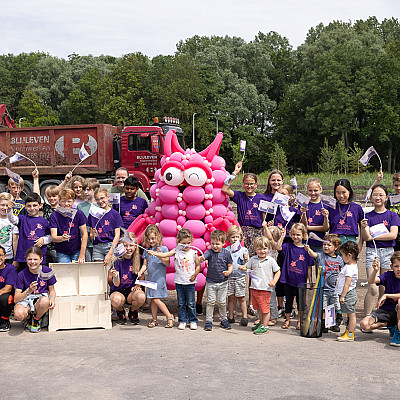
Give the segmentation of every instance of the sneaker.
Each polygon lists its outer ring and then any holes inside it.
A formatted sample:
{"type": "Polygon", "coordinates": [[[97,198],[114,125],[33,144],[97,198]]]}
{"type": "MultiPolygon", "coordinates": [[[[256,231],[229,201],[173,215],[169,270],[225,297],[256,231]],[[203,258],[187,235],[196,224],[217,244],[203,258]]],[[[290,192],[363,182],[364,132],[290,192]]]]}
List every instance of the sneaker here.
{"type": "Polygon", "coordinates": [[[235,323],[235,319],[234,318],[230,318],[228,317],[227,319],[230,324],[235,323]]]}
{"type": "Polygon", "coordinates": [[[207,331],[212,331],[212,323],[211,321],[207,321],[205,324],[204,330],[207,331]]]}
{"type": "Polygon", "coordinates": [[[336,332],[336,333],[340,332],[340,326],[336,324],[334,325],[329,328],[332,332],[336,332]]]}
{"type": "Polygon", "coordinates": [[[337,337],[337,340],[341,342],[350,342],[354,341],[354,331],[350,337],[350,333],[349,332],[346,328],[346,330],[342,335],[337,337]]]}
{"type": "Polygon", "coordinates": [[[196,311],[197,315],[202,315],[203,313],[203,309],[202,304],[196,304],[196,311]]]}
{"type": "Polygon", "coordinates": [[[127,319],[125,313],[125,311],[124,310],[120,311],[117,310],[117,318],[118,316],[117,324],[124,325],[127,323],[127,319]]]}
{"type": "Polygon", "coordinates": [[[199,325],[195,322],[191,322],[190,325],[190,329],[193,330],[197,330],[198,326],[199,325]]]}
{"type": "Polygon", "coordinates": [[[24,327],[28,330],[30,331],[32,326],[32,315],[28,315],[30,316],[24,321],[24,327]]]}
{"type": "Polygon", "coordinates": [[[138,316],[138,312],[137,310],[131,311],[133,310],[129,310],[128,317],[132,325],[138,325],[140,321],[138,316]]]}
{"type": "Polygon", "coordinates": [[[293,308],[290,316],[290,319],[294,319],[296,317],[296,313],[294,309],[293,308]]]}
{"type": "Polygon", "coordinates": [[[269,328],[264,326],[265,325],[260,325],[257,329],[252,332],[257,335],[260,334],[269,333],[269,328]]]}
{"type": "Polygon", "coordinates": [[[256,330],[262,325],[261,322],[259,322],[252,327],[252,331],[255,331],[256,330]]]}
{"type": "Polygon", "coordinates": [[[390,345],[393,346],[400,347],[400,331],[399,331],[396,326],[395,329],[394,334],[390,342],[390,345]]]}
{"type": "Polygon", "coordinates": [[[221,327],[227,330],[230,330],[231,328],[231,326],[227,319],[222,321],[221,322],[221,327]]]}
{"type": "Polygon", "coordinates": [[[240,324],[243,326],[247,326],[248,324],[248,319],[243,317],[244,318],[241,318],[240,324]]]}
{"type": "Polygon", "coordinates": [[[391,326],[393,327],[388,327],[389,331],[390,338],[391,340],[394,336],[395,330],[396,332],[396,326],[391,326]]]}
{"type": "Polygon", "coordinates": [[[374,332],[371,330],[365,330],[360,327],[360,331],[363,333],[370,334],[374,332]]]}
{"type": "Polygon", "coordinates": [[[278,317],[284,317],[285,315],[285,313],[284,308],[278,308],[278,317]]]}
{"type": "Polygon", "coordinates": [[[179,322],[178,326],[178,330],[185,330],[186,326],[186,322],[179,322]]]}
{"type": "Polygon", "coordinates": [[[1,318],[0,321],[0,332],[6,332],[10,330],[11,325],[9,320],[8,319],[6,320],[1,318]]]}
{"type": "Polygon", "coordinates": [[[335,321],[337,326],[340,327],[341,323],[342,325],[343,318],[342,313],[338,312],[340,313],[337,313],[336,317],[336,321],[335,321]]]}
{"type": "Polygon", "coordinates": [[[41,320],[35,319],[37,318],[32,318],[32,324],[30,328],[30,332],[35,333],[39,332],[41,329],[41,320]]]}
{"type": "Polygon", "coordinates": [[[253,315],[251,316],[255,316],[257,315],[257,311],[254,309],[252,305],[249,305],[248,310],[248,314],[253,315]]]}

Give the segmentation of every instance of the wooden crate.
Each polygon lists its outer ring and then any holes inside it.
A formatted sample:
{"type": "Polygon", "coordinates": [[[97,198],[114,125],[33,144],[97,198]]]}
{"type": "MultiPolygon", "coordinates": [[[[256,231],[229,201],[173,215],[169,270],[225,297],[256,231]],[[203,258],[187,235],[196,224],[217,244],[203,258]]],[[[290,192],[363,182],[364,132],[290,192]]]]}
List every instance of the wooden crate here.
{"type": "Polygon", "coordinates": [[[111,329],[112,325],[111,318],[111,305],[107,295],[108,288],[107,279],[107,271],[101,262],[93,262],[84,264],[70,263],[58,263],[50,265],[54,270],[57,281],[55,288],[57,296],[55,309],[49,311],[49,331],[53,332],[60,329],[99,328],[111,329]]]}

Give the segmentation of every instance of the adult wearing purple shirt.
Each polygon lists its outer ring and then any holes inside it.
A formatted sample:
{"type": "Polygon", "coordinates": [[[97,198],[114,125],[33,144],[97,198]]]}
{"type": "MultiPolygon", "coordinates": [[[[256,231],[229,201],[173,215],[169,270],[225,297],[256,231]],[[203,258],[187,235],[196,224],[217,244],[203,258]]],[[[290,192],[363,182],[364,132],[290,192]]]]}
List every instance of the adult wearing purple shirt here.
{"type": "MultiPolygon", "coordinates": [[[[375,257],[378,257],[382,274],[391,267],[391,257],[394,252],[395,240],[398,233],[398,228],[400,224],[400,220],[398,214],[392,211],[386,209],[385,205],[388,195],[386,187],[382,185],[376,185],[372,187],[371,198],[374,206],[374,210],[366,214],[361,223],[361,235],[363,240],[366,241],[366,269],[368,279],[372,272],[372,265],[375,257]],[[374,241],[370,229],[379,224],[383,224],[389,232],[377,236],[374,241]]],[[[378,291],[375,284],[370,284],[364,300],[364,311],[365,315],[370,314],[373,308],[378,291]]],[[[380,294],[383,295],[383,287],[380,294]]]]}
{"type": "Polygon", "coordinates": [[[249,250],[249,256],[252,256],[256,254],[253,246],[253,242],[256,237],[262,236],[262,227],[263,217],[262,212],[257,209],[262,196],[256,192],[257,186],[257,176],[251,173],[247,173],[243,176],[242,185],[245,191],[234,191],[229,188],[236,176],[240,172],[242,165],[242,161],[236,164],[235,169],[231,176],[226,180],[222,188],[222,192],[226,194],[237,206],[238,221],[243,231],[244,241],[244,246],[249,250]]]}

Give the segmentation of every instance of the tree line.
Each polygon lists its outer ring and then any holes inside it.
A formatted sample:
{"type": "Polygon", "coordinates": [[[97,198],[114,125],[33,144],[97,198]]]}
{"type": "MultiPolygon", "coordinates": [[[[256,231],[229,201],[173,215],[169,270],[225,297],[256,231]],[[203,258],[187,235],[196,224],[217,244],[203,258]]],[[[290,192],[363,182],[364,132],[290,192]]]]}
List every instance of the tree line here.
{"type": "MultiPolygon", "coordinates": [[[[378,21],[375,17],[351,22],[334,21],[327,25],[321,24],[310,29],[304,43],[294,49],[286,38],[275,32],[259,33],[249,43],[239,37],[197,36],[178,42],[175,55],[149,57],[138,52],[116,57],[71,54],[66,60],[42,52],[0,55],[0,101],[6,103],[9,111],[16,121],[22,117],[22,126],[106,123],[116,125],[148,125],[155,116],[177,116],[185,132],[187,144],[191,147],[192,117],[195,112],[196,150],[204,149],[212,140],[217,130],[225,133],[221,152],[230,167],[240,158],[239,140],[247,140],[245,169],[258,173],[275,166],[274,160],[283,158],[291,171],[320,172],[360,172],[356,160],[372,144],[378,151],[389,173],[398,169],[399,161],[395,150],[400,143],[400,24],[395,18],[378,21]]],[[[373,160],[370,168],[377,168],[373,160]]]]}

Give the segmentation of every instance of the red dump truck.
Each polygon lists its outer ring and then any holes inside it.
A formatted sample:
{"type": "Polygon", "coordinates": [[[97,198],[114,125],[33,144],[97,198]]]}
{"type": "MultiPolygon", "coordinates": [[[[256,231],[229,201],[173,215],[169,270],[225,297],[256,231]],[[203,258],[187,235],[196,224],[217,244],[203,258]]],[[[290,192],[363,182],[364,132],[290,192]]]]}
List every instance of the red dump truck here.
{"type": "MultiPolygon", "coordinates": [[[[179,120],[165,117],[163,122],[147,126],[128,126],[123,129],[106,124],[38,127],[28,128],[20,128],[4,127],[0,129],[0,150],[10,157],[18,152],[32,159],[38,166],[40,173],[41,191],[43,195],[46,186],[60,183],[67,172],[71,170],[79,161],[79,151],[83,144],[90,156],[73,173],[89,177],[94,177],[105,182],[110,182],[116,168],[120,166],[126,167],[131,175],[137,176],[142,185],[144,190],[148,191],[156,170],[160,167],[160,162],[164,152],[164,139],[167,132],[171,129],[175,130],[179,141],[184,149],[183,131],[179,126],[179,120]]],[[[5,166],[22,176],[26,182],[26,193],[32,189],[32,176],[33,164],[25,159],[10,165],[8,158],[0,164],[0,191],[5,191],[8,178],[5,166]]]]}

